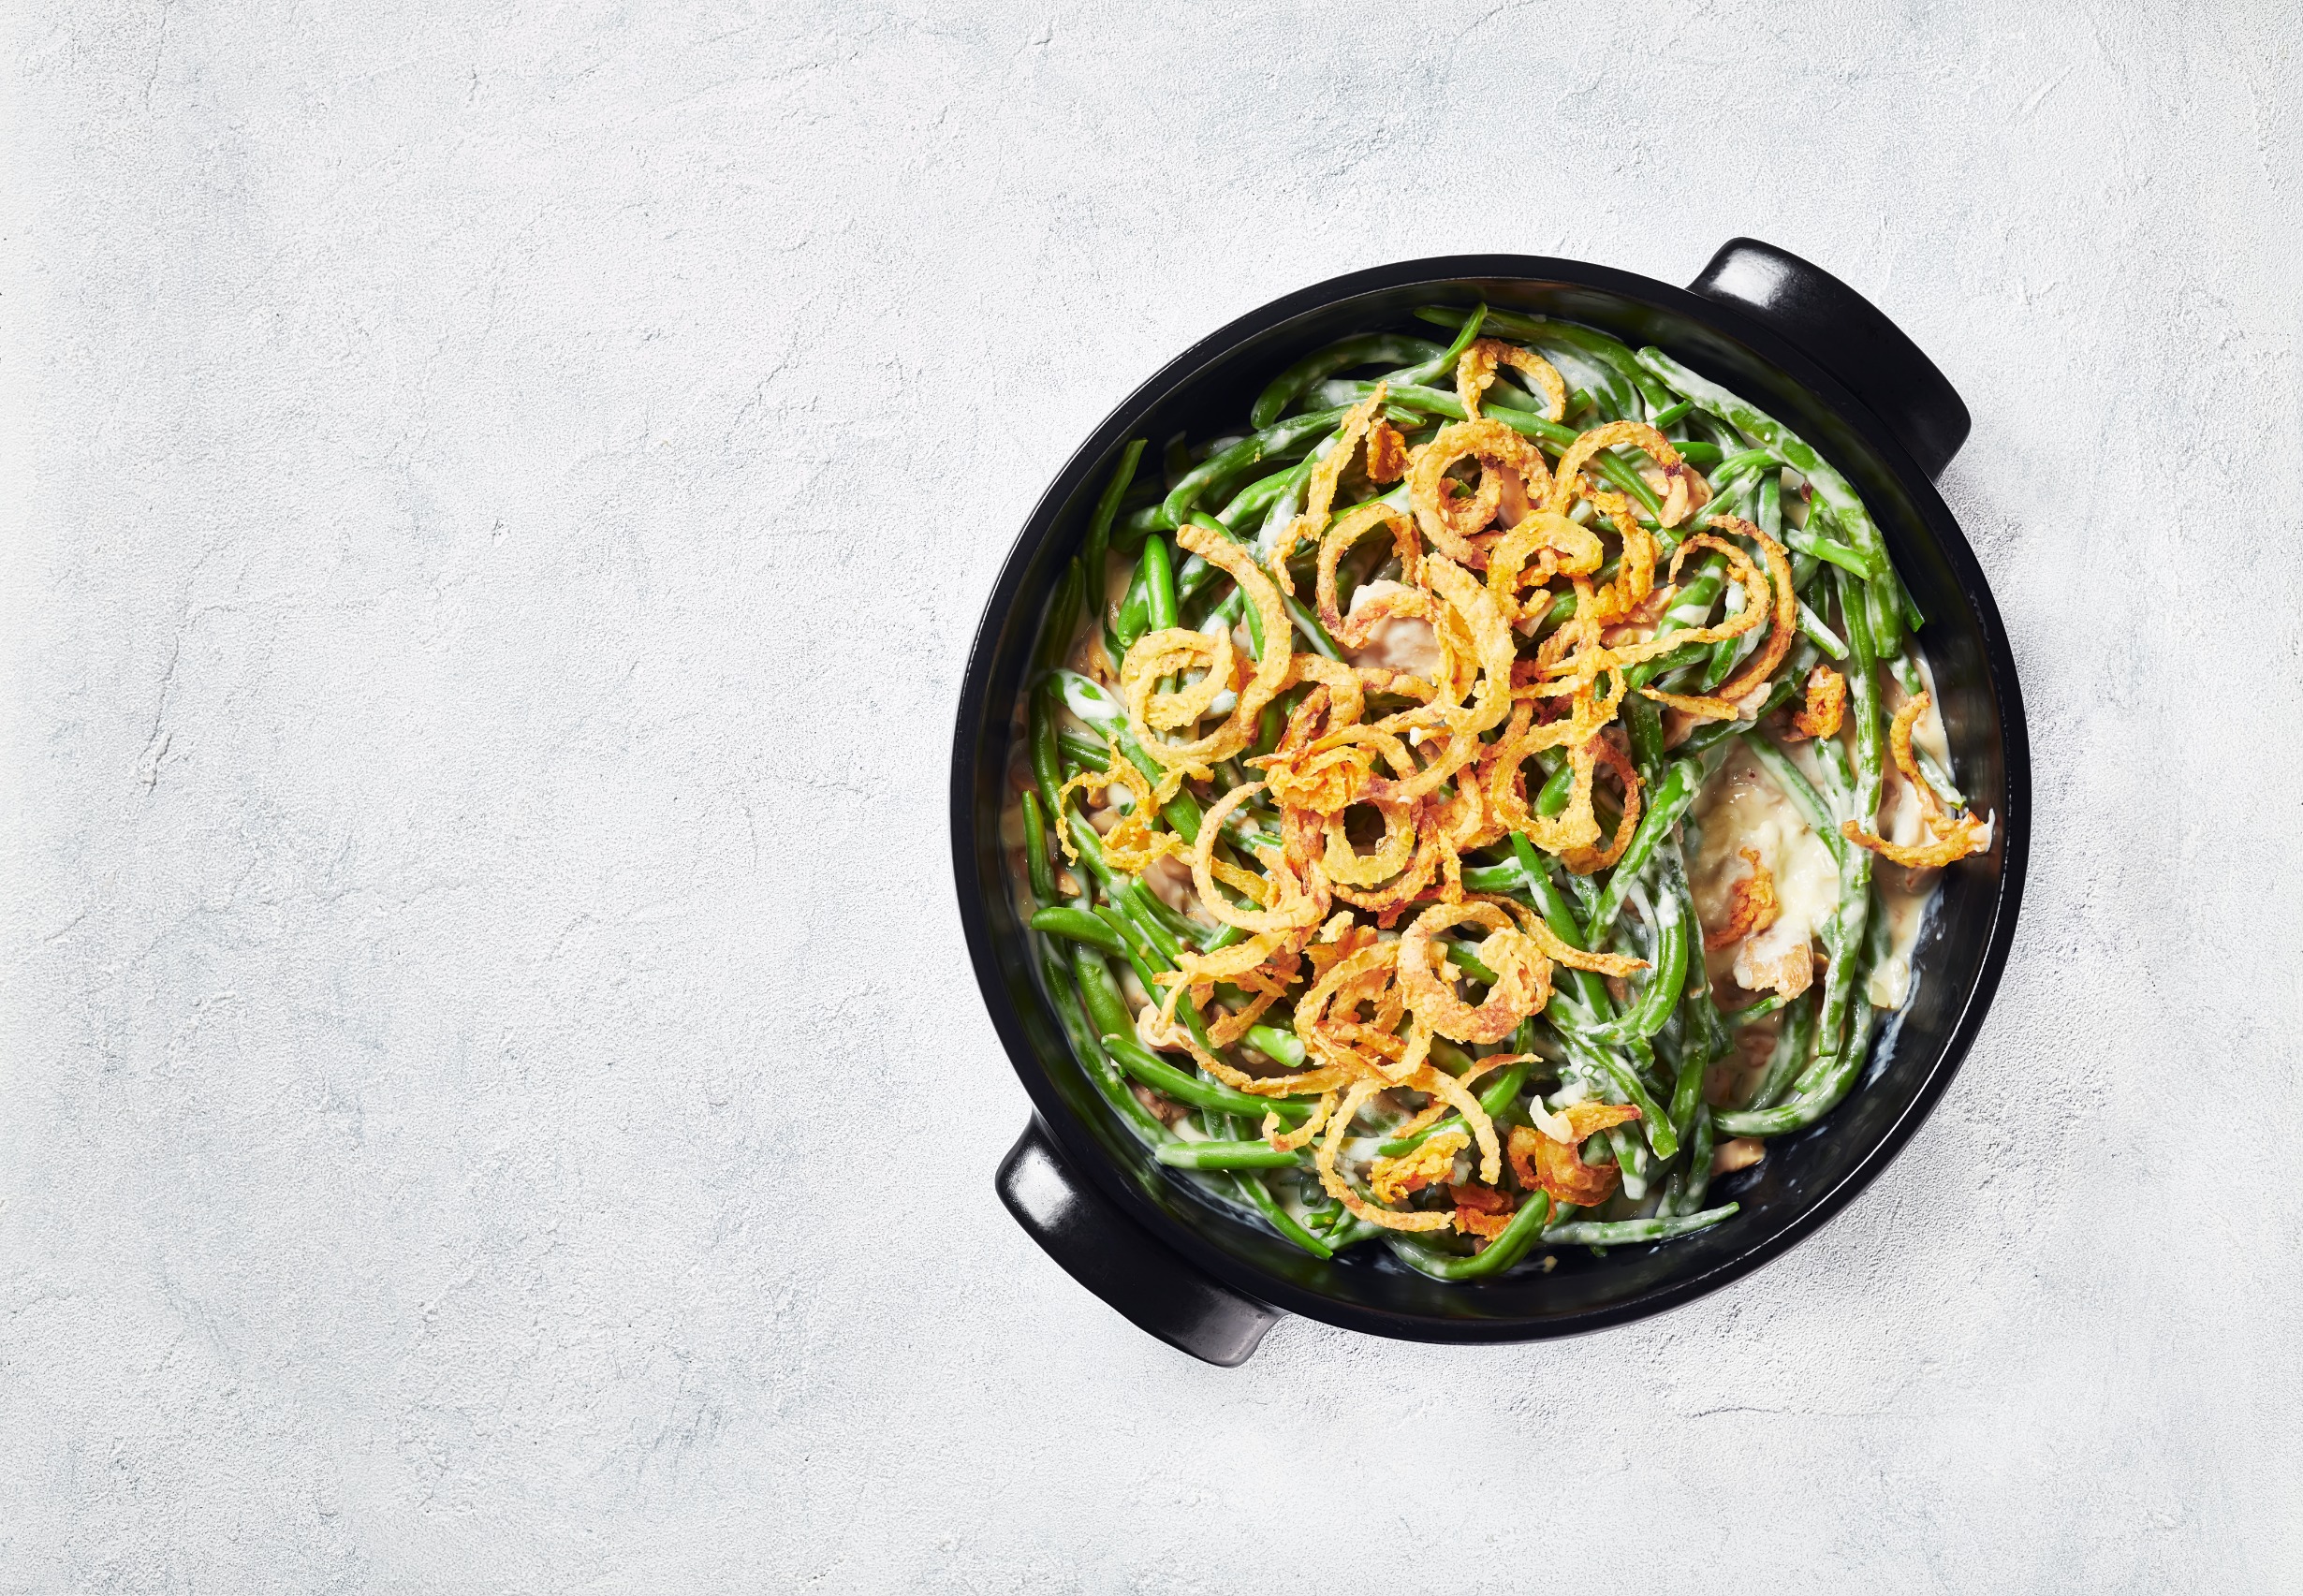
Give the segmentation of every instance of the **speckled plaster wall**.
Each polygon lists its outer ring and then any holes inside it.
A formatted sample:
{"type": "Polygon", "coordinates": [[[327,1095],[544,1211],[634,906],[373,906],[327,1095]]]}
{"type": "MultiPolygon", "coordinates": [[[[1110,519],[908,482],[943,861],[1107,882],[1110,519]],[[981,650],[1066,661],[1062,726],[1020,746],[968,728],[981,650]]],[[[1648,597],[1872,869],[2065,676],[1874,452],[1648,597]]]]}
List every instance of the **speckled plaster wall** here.
{"type": "Polygon", "coordinates": [[[88,4],[15,7],[6,95],[0,940],[0,1590],[1518,1590],[1562,1581],[1659,1589],[2274,1590],[2303,1582],[2298,1219],[2299,647],[2298,34],[2292,7],[2066,5],[1320,7],[88,4]],[[1737,231],[1806,253],[1877,297],[1958,382],[1977,427],[1945,483],[2005,609],[2031,704],[2039,813],[2031,888],[2008,980],[1965,1075],[1899,1164],[1827,1231],[1744,1283],[1663,1320],[1561,1346],[1447,1351],[1284,1323],[1242,1370],[1203,1369],[1133,1331],[1038,1255],[995,1204],[989,1175],[1026,1111],[962,964],[941,801],[950,706],[976,611],[1021,515],[1080,435],[1166,357],[1240,311],[1342,269],[1460,247],[1558,253],[1683,281],[1737,231]]]}

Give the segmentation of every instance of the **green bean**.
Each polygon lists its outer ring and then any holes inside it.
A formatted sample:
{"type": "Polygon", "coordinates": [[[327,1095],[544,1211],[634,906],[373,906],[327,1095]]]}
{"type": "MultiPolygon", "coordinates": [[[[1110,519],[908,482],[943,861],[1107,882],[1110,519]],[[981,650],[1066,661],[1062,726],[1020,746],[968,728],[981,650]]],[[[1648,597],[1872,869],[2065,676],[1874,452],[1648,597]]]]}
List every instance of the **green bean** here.
{"type": "Polygon", "coordinates": [[[1313,352],[1281,373],[1259,395],[1250,411],[1250,424],[1258,431],[1273,426],[1306,389],[1340,372],[1365,365],[1394,365],[1429,360],[1443,354],[1442,346],[1423,339],[1390,332],[1351,336],[1313,352]]]}
{"type": "Polygon", "coordinates": [[[1776,1105],[1791,1084],[1811,1063],[1816,1040],[1819,995],[1800,999],[1791,1005],[1778,1035],[1776,1045],[1746,1107],[1762,1111],[1776,1105]]]}
{"type": "Polygon", "coordinates": [[[1038,796],[1048,814],[1061,824],[1063,806],[1057,799],[1063,781],[1060,749],[1051,708],[1044,692],[1032,693],[1028,714],[1027,747],[1038,796]]]}
{"type": "Polygon", "coordinates": [[[1115,956],[1125,954],[1126,944],[1113,930],[1092,912],[1066,905],[1054,905],[1038,910],[1030,917],[1031,930],[1089,944],[1115,956]]]}
{"type": "Polygon", "coordinates": [[[1772,449],[1757,447],[1724,455],[1712,474],[1712,485],[1716,493],[1724,493],[1726,484],[1746,476],[1755,476],[1770,464],[1781,466],[1772,449]]]}
{"type": "Polygon", "coordinates": [[[1156,1144],[1168,1135],[1166,1129],[1134,1094],[1121,1072],[1100,1046],[1097,1034],[1081,1006],[1082,990],[1075,987],[1052,948],[1044,948],[1043,976],[1076,1057],[1090,1081],[1122,1120],[1156,1144]]]}
{"type": "Polygon", "coordinates": [[[1186,1073],[1150,1051],[1130,1033],[1107,1032],[1101,1039],[1102,1046],[1131,1076],[1164,1095],[1196,1107],[1259,1120],[1266,1112],[1277,1113],[1284,1123],[1299,1124],[1309,1117],[1310,1107],[1300,1103],[1255,1097],[1186,1073]]]}
{"type": "Polygon", "coordinates": [[[1848,653],[1847,646],[1802,599],[1797,605],[1800,631],[1834,660],[1844,660],[1848,653]]]}
{"type": "Polygon", "coordinates": [[[1631,884],[1641,874],[1662,840],[1680,820],[1693,801],[1702,783],[1702,769],[1694,760],[1674,759],[1650,795],[1648,805],[1627,848],[1609,877],[1588,921],[1587,931],[1595,940],[1604,936],[1613,926],[1631,884]]]}
{"type": "MultiPolygon", "coordinates": [[[[1119,605],[1113,607],[1106,627],[1107,649],[1114,660],[1123,659],[1126,653],[1150,627],[1151,581],[1151,560],[1148,554],[1140,554],[1119,605]]],[[[1142,545],[1146,549],[1161,540],[1148,536],[1142,545]]]]}
{"type": "Polygon", "coordinates": [[[1335,430],[1342,416],[1342,410],[1326,410],[1267,425],[1211,456],[1187,473],[1174,486],[1161,506],[1160,519],[1167,530],[1181,526],[1196,509],[1199,496],[1212,485],[1272,455],[1283,453],[1335,430]]]}
{"type": "Polygon", "coordinates": [[[1171,550],[1166,538],[1154,536],[1146,540],[1141,556],[1146,581],[1146,631],[1152,631],[1175,628],[1178,623],[1177,595],[1174,584],[1171,550]]]}
{"type": "Polygon", "coordinates": [[[1272,1197],[1260,1174],[1243,1171],[1233,1176],[1232,1183],[1236,1192],[1257,1210],[1278,1233],[1303,1251],[1323,1261],[1332,1258],[1334,1250],[1328,1243],[1313,1236],[1272,1197]]]}
{"type": "Polygon", "coordinates": [[[1527,1193],[1506,1226],[1479,1252],[1469,1255],[1448,1253],[1397,1232],[1388,1238],[1396,1256],[1408,1267],[1434,1279],[1455,1282],[1501,1273],[1518,1264],[1544,1235],[1551,1208],[1548,1194],[1539,1191],[1527,1193]]]}
{"type": "Polygon", "coordinates": [[[1680,997],[1688,1018],[1681,1042],[1681,1056],[1674,1079],[1669,1109],[1676,1135],[1684,1145],[1692,1134],[1708,1067],[1725,1041],[1710,994],[1709,980],[1694,933],[1700,932],[1680,848],[1669,845],[1658,852],[1663,870],[1663,889],[1673,897],[1687,926],[1690,945],[1680,997]]]}
{"type": "Polygon", "coordinates": [[[1133,1031],[1135,1020],[1122,991],[1104,957],[1084,943],[1073,945],[1072,961],[1079,993],[1097,1037],[1108,1032],[1125,1034],[1133,1031]]]}
{"type": "Polygon", "coordinates": [[[1967,798],[1935,759],[1924,750],[1914,748],[1915,760],[1923,778],[1944,804],[1955,810],[1966,808],[1967,798]]]}
{"type": "Polygon", "coordinates": [[[1269,1025],[1256,1025],[1249,1028],[1245,1034],[1245,1041],[1264,1055],[1290,1068],[1302,1068],[1307,1061],[1307,1053],[1303,1044],[1296,1035],[1269,1025]]]}
{"type": "Polygon", "coordinates": [[[1092,611],[1101,613],[1105,599],[1106,565],[1113,522],[1134,479],[1146,441],[1138,437],[1129,441],[1093,513],[1080,561],[1087,580],[1086,598],[1092,611]]]}
{"type": "Polygon", "coordinates": [[[1052,595],[1034,663],[1034,671],[1044,671],[1059,665],[1076,632],[1083,602],[1085,577],[1081,563],[1077,558],[1065,566],[1052,595]]]}
{"type": "Polygon", "coordinates": [[[1301,461],[1256,479],[1242,487],[1215,517],[1227,527],[1236,528],[1244,520],[1269,508],[1287,489],[1291,483],[1300,481],[1301,461]]]}
{"type": "Polygon", "coordinates": [[[1571,1029],[1562,1028],[1555,1021],[1554,1026],[1567,1049],[1570,1061],[1581,1066],[1588,1075],[1617,1091],[1621,1100],[1639,1108],[1642,1132],[1657,1159],[1670,1160],[1679,1150],[1678,1134],[1667,1113],[1633,1065],[1621,1051],[1584,1045],[1571,1029]]]}
{"type": "Polygon", "coordinates": [[[1803,441],[1769,416],[1650,346],[1638,351],[1637,362],[1679,394],[1694,401],[1768,449],[1779,461],[1801,472],[1856,549],[1886,566],[1884,582],[1900,602],[1915,629],[1923,621],[1888,562],[1884,538],[1850,482],[1803,441]]]}
{"type": "MultiPolygon", "coordinates": [[[[1666,754],[1660,705],[1634,692],[1627,692],[1621,711],[1626,729],[1631,754],[1643,779],[1653,783],[1666,754]]],[[[1563,765],[1561,772],[1542,791],[1539,798],[1547,802],[1552,798],[1552,786],[1572,774],[1572,766],[1563,765]]],[[[1559,795],[1560,805],[1563,808],[1567,793],[1563,785],[1559,795]]],[[[1557,814],[1558,809],[1541,811],[1548,814],[1557,814]]]]}
{"type": "Polygon", "coordinates": [[[1026,791],[1019,800],[1024,825],[1024,840],[1027,862],[1027,874],[1036,900],[1042,905],[1055,904],[1059,898],[1049,859],[1043,807],[1035,791],[1026,791]]]}
{"type": "Polygon", "coordinates": [[[1060,754],[1067,771],[1074,766],[1100,772],[1107,771],[1109,761],[1105,747],[1076,733],[1058,732],[1057,739],[1060,754]]]}
{"type": "MultiPolygon", "coordinates": [[[[1682,1001],[1688,968],[1693,914],[1683,913],[1676,897],[1663,896],[1654,903],[1659,946],[1651,973],[1637,1001],[1617,1019],[1577,1029],[1580,1039],[1594,1047],[1614,1047],[1653,1036],[1682,1001]]],[[[1682,1117],[1675,1113],[1675,1122],[1682,1117]]]]}
{"type": "Polygon", "coordinates": [[[1156,977],[1165,967],[1157,950],[1148,942],[1133,918],[1112,904],[1098,904],[1093,912],[1107,924],[1122,942],[1128,962],[1147,994],[1159,990],[1156,977]]]}
{"type": "Polygon", "coordinates": [[[1136,555],[1150,534],[1158,530],[1159,505],[1156,501],[1129,510],[1119,518],[1111,529],[1108,547],[1111,552],[1123,556],[1136,555]]]}
{"type": "Polygon", "coordinates": [[[1456,312],[1460,321],[1453,337],[1445,349],[1420,363],[1401,368],[1386,374],[1383,380],[1391,386],[1417,386],[1444,377],[1452,377],[1461,353],[1477,336],[1489,318],[1489,308],[1482,302],[1470,313],[1456,312]]]}
{"type": "Polygon", "coordinates": [[[1275,1169],[1310,1166],[1310,1153],[1300,1150],[1278,1150],[1262,1139],[1214,1141],[1176,1141],[1163,1144],[1153,1150],[1159,1163],[1174,1167],[1208,1170],[1275,1169]]]}
{"type": "Polygon", "coordinates": [[[1115,896],[1123,912],[1131,917],[1164,959],[1161,969],[1173,969],[1188,930],[1179,929],[1168,916],[1180,919],[1168,906],[1159,900],[1137,877],[1130,880],[1115,896]]]}
{"type": "Polygon", "coordinates": [[[1669,1239],[1710,1227],[1738,1212],[1740,1205],[1730,1203],[1721,1207],[1684,1216],[1610,1222],[1577,1222],[1554,1225],[1543,1234],[1545,1242],[1562,1245],[1619,1246],[1669,1239]]]}
{"type": "Polygon", "coordinates": [[[1787,754],[1754,728],[1746,728],[1740,735],[1745,749],[1763,769],[1836,859],[1842,858],[1850,846],[1837,828],[1836,821],[1827,805],[1787,754]]]}
{"type": "Polygon", "coordinates": [[[1809,529],[1792,527],[1785,530],[1782,540],[1793,548],[1833,564],[1867,580],[1877,581],[1885,568],[1882,561],[1809,529]]]}
{"type": "MultiPolygon", "coordinates": [[[[1726,581],[1726,563],[1715,553],[1703,559],[1657,623],[1656,636],[1661,637],[1703,625],[1726,581]]],[[[1627,696],[1673,669],[1677,666],[1705,654],[1708,646],[1697,644],[1633,666],[1627,680],[1627,696]]]]}
{"type": "Polygon", "coordinates": [[[1712,1109],[1699,1105],[1694,1123],[1685,1182],[1673,1210],[1675,1214],[1690,1214],[1699,1209],[1708,1192],[1716,1138],[1715,1117],[1712,1109]]]}
{"type": "Polygon", "coordinates": [[[1759,1001],[1723,1014],[1723,1018],[1735,1028],[1743,1029],[1784,1007],[1786,1000],[1779,990],[1759,1001]]]}
{"type": "MultiPolygon", "coordinates": [[[[1585,931],[1564,895],[1561,893],[1525,834],[1515,830],[1510,836],[1510,843],[1527,892],[1555,936],[1578,951],[1589,950],[1585,931]]],[[[1567,982],[1588,1011],[1602,1018],[1611,1016],[1614,1008],[1604,985],[1596,973],[1569,969],[1567,982]]]]}

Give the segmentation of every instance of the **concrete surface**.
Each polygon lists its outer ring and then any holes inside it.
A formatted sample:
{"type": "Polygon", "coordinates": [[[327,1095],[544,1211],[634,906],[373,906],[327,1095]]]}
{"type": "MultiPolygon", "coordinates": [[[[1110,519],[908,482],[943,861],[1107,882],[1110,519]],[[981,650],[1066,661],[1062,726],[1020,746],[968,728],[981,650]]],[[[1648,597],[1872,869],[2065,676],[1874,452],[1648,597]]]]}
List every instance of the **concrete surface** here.
{"type": "Polygon", "coordinates": [[[2292,7],[1687,6],[1621,14],[1477,4],[1337,7],[126,4],[21,7],[9,28],[5,260],[5,1074],[0,1076],[0,1590],[1323,1590],[1338,1589],[2277,1590],[2303,1582],[2297,1047],[2303,580],[2298,579],[2298,35],[2292,7]],[[2032,708],[2039,811],[2032,881],[2009,980],[1964,1077],[1899,1165],[1827,1232],[1742,1285],[1658,1322],[1563,1346],[1442,1351],[1284,1324],[1241,1371],[1202,1369],[1132,1331],[1038,1256],[995,1205],[989,1175],[1025,1111],[961,962],[942,818],[948,709],[977,608],[1019,518],[1075,442],[1155,364],[1239,311],[1342,269],[1457,247],[1556,252],[1682,281],[1739,230],[1812,256],[1877,296],[1956,379],[1978,422],[1946,485],[2006,609],[2032,708]]]}

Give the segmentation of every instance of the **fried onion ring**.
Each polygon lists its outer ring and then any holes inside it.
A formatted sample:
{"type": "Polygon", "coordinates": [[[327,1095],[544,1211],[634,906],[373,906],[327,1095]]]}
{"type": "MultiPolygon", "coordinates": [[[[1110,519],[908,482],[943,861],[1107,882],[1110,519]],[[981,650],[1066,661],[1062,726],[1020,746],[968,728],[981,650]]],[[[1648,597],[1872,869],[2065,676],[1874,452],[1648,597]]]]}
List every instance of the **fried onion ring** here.
{"type": "Polygon", "coordinates": [[[1487,555],[1468,539],[1486,524],[1501,504],[1501,469],[1514,469],[1532,494],[1551,492],[1551,476],[1539,448],[1504,423],[1485,418],[1450,424],[1414,453],[1407,479],[1418,528],[1430,546],[1471,569],[1485,569],[1487,555]],[[1483,467],[1483,487],[1466,507],[1445,503],[1442,484],[1447,468],[1465,457],[1478,458],[1483,467]]]}
{"type": "Polygon", "coordinates": [[[1658,520],[1665,527],[1677,527],[1692,510],[1698,476],[1660,432],[1646,423],[1621,419],[1585,432],[1571,444],[1558,463],[1546,508],[1563,515],[1580,490],[1577,481],[1579,472],[1602,448],[1632,445],[1648,454],[1670,484],[1658,520]]]}
{"type": "Polygon", "coordinates": [[[1293,596],[1293,579],[1285,566],[1296,546],[1303,540],[1319,538],[1328,524],[1338,482],[1386,403],[1386,385],[1379,381],[1372,392],[1343,416],[1329,449],[1313,469],[1307,484],[1304,507],[1281,533],[1266,562],[1280,589],[1293,596]]]}
{"type": "Polygon", "coordinates": [[[1791,725],[1796,739],[1836,737],[1841,725],[1847,696],[1844,677],[1830,666],[1818,664],[1806,678],[1803,707],[1792,717],[1791,725]]]}
{"type": "Polygon", "coordinates": [[[1746,847],[1738,850],[1750,868],[1749,874],[1736,881],[1730,889],[1729,918],[1717,930],[1705,931],[1703,942],[1706,952],[1721,950],[1768,929],[1780,917],[1781,908],[1772,875],[1757,850],[1746,847]]]}
{"type": "Polygon", "coordinates": [[[1480,419],[1480,406],[1487,388],[1493,383],[1499,364],[1512,368],[1532,378],[1545,398],[1544,418],[1556,423],[1563,419],[1568,391],[1561,373],[1547,359],[1532,351],[1496,339],[1480,339],[1468,345],[1459,358],[1456,373],[1457,394],[1469,420],[1480,419]]]}
{"type": "Polygon", "coordinates": [[[1892,720],[1890,748],[1897,769],[1918,791],[1925,824],[1935,839],[1923,844],[1897,844],[1867,831],[1854,820],[1843,822],[1841,828],[1844,838],[1898,864],[1915,869],[1939,868],[1965,857],[1986,851],[1990,846],[1991,826],[1968,813],[1951,813],[1918,771],[1912,745],[1913,726],[1925,715],[1932,698],[1924,691],[1908,700],[1892,720]]]}
{"type": "Polygon", "coordinates": [[[1416,917],[1399,944],[1399,983],[1409,1009],[1441,1035],[1462,1043],[1488,1044],[1503,1041],[1524,1018],[1545,1007],[1550,992],[1550,962],[1531,940],[1514,927],[1510,916],[1489,903],[1467,901],[1435,906],[1416,917]],[[1433,972],[1432,959],[1445,955],[1431,943],[1439,931],[1462,924],[1479,924],[1490,931],[1476,955],[1498,976],[1486,1001],[1475,1009],[1465,1003],[1433,972]]]}
{"type": "Polygon", "coordinates": [[[1579,1144],[1595,1132],[1637,1120],[1641,1112],[1634,1105],[1586,1102],[1571,1105],[1557,1117],[1566,1122],[1571,1138],[1563,1143],[1526,1126],[1514,1127],[1508,1142],[1513,1171],[1524,1188],[1545,1190],[1555,1201],[1586,1208],[1598,1206],[1613,1193],[1621,1173],[1613,1164],[1592,1166],[1580,1160],[1579,1144]]]}

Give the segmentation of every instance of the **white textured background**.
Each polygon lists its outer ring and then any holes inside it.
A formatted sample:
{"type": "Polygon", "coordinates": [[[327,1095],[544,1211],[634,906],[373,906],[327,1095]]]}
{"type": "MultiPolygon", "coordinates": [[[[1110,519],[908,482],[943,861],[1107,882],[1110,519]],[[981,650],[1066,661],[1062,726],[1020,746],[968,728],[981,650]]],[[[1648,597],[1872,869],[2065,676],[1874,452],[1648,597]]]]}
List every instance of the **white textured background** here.
{"type": "Polygon", "coordinates": [[[2298,336],[2303,91],[2292,7],[1769,7],[1749,0],[1656,8],[1011,7],[79,3],[21,9],[7,66],[0,880],[0,1590],[1362,1589],[2292,1589],[2303,1576],[2303,1183],[2297,1180],[2303,622],[2298,336]],[[1132,1330],[1039,1256],[994,1202],[990,1172],[1026,1112],[961,961],[942,804],[951,698],[980,602],[1025,510],[1078,438],[1157,363],[1236,313],[1343,269],[1458,248],[1559,253],[1683,281],[1737,231],[1803,252],[1874,295],[1951,373],[1977,423],[1945,485],[2007,613],[2032,711],[2038,839],[2015,962],[1967,1072],[1898,1165],[1826,1232],[1744,1283],[1663,1320],[1564,1345],[1448,1351],[1284,1323],[1240,1371],[1204,1369],[1132,1330]]]}

